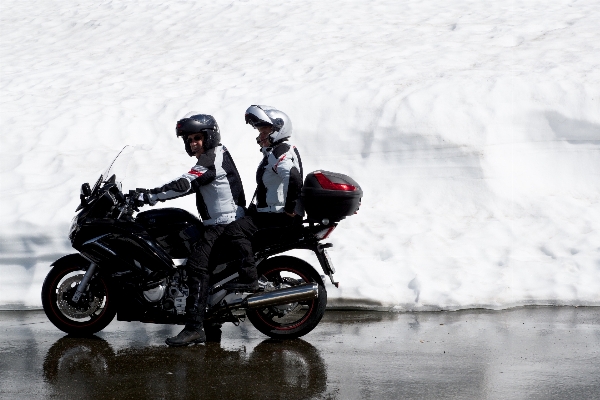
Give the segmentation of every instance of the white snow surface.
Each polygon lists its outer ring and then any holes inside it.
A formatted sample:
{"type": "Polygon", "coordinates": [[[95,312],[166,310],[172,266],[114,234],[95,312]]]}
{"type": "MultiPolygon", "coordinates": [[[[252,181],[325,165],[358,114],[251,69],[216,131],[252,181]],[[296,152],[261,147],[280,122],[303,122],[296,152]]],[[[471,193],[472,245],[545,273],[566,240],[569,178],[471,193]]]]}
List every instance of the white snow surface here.
{"type": "MultiPolygon", "coordinates": [[[[293,142],[302,154],[305,172],[322,169],[348,174],[361,184],[364,195],[359,213],[342,221],[331,237],[331,253],[340,287],[327,286],[330,303],[379,306],[397,310],[433,310],[477,307],[504,308],[527,304],[600,305],[600,3],[596,0],[453,1],[421,0],[234,1],[82,0],[77,2],[3,0],[0,5],[1,112],[0,117],[0,307],[40,307],[40,288],[52,261],[73,251],[66,237],[83,181],[92,183],[125,144],[143,147],[130,166],[125,188],[160,186],[193,166],[174,130],[175,122],[192,109],[215,115],[224,141],[240,170],[248,198],[254,190],[254,174],[261,157],[254,139],[257,133],[244,123],[243,113],[250,104],[268,104],[287,112],[294,124],[293,142]]],[[[182,207],[196,214],[193,196],[158,205],[182,207]]],[[[306,251],[295,251],[318,267],[315,257],[306,251]]]]}

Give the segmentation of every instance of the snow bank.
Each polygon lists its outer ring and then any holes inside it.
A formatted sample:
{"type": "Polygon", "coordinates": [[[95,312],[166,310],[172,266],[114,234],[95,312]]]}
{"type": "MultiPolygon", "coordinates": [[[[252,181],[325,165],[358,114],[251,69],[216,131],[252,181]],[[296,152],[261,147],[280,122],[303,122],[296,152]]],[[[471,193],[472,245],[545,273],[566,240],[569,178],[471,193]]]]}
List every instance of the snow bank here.
{"type": "MultiPolygon", "coordinates": [[[[39,292],[50,262],[71,250],[65,234],[78,202],[79,185],[94,180],[124,144],[142,145],[147,150],[133,160],[126,183],[129,188],[159,186],[193,165],[174,134],[174,122],[191,109],[214,114],[243,178],[247,193],[252,193],[254,171],[260,159],[253,130],[244,124],[243,111],[251,104],[272,104],[292,116],[295,143],[301,151],[306,170],[326,169],[349,174],[361,184],[365,193],[359,214],[343,221],[331,238],[340,289],[329,287],[330,304],[366,304],[403,310],[452,309],[474,307],[504,308],[524,304],[600,305],[600,55],[599,6],[596,0],[504,3],[488,1],[306,1],[302,2],[216,1],[206,4],[191,1],[137,0],[124,3],[86,0],[73,4],[44,1],[23,2],[8,0],[1,3],[0,214],[0,307],[40,307],[39,292]]],[[[163,204],[195,210],[192,197],[163,204]]],[[[311,254],[296,252],[313,261],[311,254]]]]}

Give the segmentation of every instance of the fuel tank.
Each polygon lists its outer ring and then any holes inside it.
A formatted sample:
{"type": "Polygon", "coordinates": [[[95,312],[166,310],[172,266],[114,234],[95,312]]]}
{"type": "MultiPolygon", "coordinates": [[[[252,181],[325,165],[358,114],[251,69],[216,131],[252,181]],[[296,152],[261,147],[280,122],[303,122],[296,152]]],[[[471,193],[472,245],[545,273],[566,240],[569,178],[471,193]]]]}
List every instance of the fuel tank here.
{"type": "Polygon", "coordinates": [[[144,227],[150,236],[168,253],[171,258],[176,259],[187,258],[191,252],[193,244],[201,238],[204,230],[204,226],[200,220],[188,212],[184,210],[176,208],[162,208],[142,212],[136,215],[136,222],[144,227]]]}

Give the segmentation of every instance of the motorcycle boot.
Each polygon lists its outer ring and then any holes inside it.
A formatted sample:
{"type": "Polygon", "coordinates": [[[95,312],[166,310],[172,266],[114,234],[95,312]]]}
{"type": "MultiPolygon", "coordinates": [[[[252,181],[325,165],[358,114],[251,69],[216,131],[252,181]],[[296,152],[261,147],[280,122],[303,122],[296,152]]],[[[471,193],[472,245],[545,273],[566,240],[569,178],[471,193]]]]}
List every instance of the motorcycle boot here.
{"type": "Polygon", "coordinates": [[[190,344],[201,343],[206,342],[206,336],[202,326],[195,328],[186,326],[179,334],[173,337],[170,337],[165,340],[166,344],[173,347],[186,346],[190,344]]]}
{"type": "Polygon", "coordinates": [[[207,303],[209,288],[209,278],[207,274],[192,275],[191,272],[188,276],[188,285],[189,293],[186,302],[186,319],[187,325],[202,326],[207,303]]]}
{"type": "Polygon", "coordinates": [[[170,346],[183,346],[194,343],[201,343],[206,342],[206,335],[203,326],[204,317],[208,294],[208,276],[202,269],[198,275],[188,275],[188,282],[189,294],[186,300],[186,326],[177,336],[166,339],[166,343],[170,346]]]}

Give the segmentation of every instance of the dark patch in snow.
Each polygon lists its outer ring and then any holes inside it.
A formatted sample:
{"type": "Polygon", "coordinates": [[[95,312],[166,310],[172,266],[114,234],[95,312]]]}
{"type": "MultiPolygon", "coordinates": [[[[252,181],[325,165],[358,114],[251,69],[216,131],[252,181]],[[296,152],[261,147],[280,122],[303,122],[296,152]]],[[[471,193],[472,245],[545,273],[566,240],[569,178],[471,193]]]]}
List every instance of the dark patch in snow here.
{"type": "Polygon", "coordinates": [[[572,144],[600,144],[600,125],[586,121],[573,119],[567,117],[557,112],[551,111],[547,111],[545,115],[551,128],[556,135],[557,139],[564,140],[572,144]]]}

